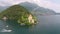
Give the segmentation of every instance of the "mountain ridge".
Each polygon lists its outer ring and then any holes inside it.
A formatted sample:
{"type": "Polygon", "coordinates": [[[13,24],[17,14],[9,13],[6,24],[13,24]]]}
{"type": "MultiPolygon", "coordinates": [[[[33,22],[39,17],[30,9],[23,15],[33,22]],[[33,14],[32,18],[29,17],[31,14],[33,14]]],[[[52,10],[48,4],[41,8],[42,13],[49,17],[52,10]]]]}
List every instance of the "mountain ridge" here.
{"type": "Polygon", "coordinates": [[[55,15],[56,13],[55,11],[51,10],[52,9],[44,8],[44,7],[40,7],[40,6],[38,6],[37,4],[34,4],[34,3],[29,3],[29,2],[20,3],[21,6],[23,6],[26,8],[30,11],[34,12],[33,12],[38,14],[38,13],[42,13],[43,15],[45,14],[49,14],[49,15],[55,15]],[[45,13],[43,14],[43,13],[45,13]]]}
{"type": "MultiPolygon", "coordinates": [[[[31,12],[36,14],[37,13],[37,15],[40,15],[41,12],[42,15],[46,14],[55,15],[56,14],[56,12],[54,12],[53,10],[46,8],[38,6],[37,4],[34,3],[30,3],[30,2],[24,2],[16,5],[18,5],[24,6],[27,9],[31,12]],[[36,8],[38,8],[36,9],[36,8]],[[39,14],[38,14],[39,13],[39,14]]],[[[6,6],[6,7],[0,7],[0,12],[1,12],[11,6],[6,6]]]]}

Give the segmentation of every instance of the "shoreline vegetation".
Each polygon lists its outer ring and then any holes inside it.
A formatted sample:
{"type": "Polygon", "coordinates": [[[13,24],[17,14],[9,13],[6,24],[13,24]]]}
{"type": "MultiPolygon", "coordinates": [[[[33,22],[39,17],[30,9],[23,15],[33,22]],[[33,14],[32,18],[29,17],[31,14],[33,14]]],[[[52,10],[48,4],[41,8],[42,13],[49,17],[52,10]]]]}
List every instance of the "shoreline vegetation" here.
{"type": "Polygon", "coordinates": [[[34,16],[32,16],[34,15],[27,10],[27,9],[22,6],[18,5],[13,5],[15,6],[12,6],[8,8],[0,13],[0,19],[5,20],[15,20],[21,25],[32,25],[37,23],[36,17],[34,16]]]}

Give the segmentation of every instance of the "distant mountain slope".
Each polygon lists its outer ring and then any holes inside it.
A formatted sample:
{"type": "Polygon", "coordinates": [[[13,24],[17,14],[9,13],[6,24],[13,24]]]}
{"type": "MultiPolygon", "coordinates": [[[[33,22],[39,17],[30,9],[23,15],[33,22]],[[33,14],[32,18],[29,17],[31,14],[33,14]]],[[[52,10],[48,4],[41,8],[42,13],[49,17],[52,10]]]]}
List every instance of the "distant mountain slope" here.
{"type": "Polygon", "coordinates": [[[26,8],[31,11],[35,8],[39,7],[39,6],[33,3],[25,2],[24,3],[20,3],[20,5],[24,6],[26,8]]]}
{"type": "Polygon", "coordinates": [[[10,6],[0,6],[0,12],[1,12],[8,8],[10,6]]]}
{"type": "Polygon", "coordinates": [[[56,15],[60,15],[60,13],[56,13],[56,15]]]}
{"type": "Polygon", "coordinates": [[[26,8],[30,11],[32,11],[32,13],[34,13],[38,15],[38,14],[41,15],[55,15],[56,14],[53,10],[41,7],[36,4],[27,2],[23,2],[25,3],[20,3],[20,5],[24,6],[26,8]]]}

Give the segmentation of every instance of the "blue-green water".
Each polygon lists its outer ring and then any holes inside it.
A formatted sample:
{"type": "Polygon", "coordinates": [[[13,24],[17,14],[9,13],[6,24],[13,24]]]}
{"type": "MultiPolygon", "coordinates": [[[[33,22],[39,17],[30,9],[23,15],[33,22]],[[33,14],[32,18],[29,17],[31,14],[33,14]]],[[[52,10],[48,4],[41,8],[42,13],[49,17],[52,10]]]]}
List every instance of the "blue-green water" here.
{"type": "Polygon", "coordinates": [[[51,16],[37,16],[38,20],[38,24],[32,26],[26,27],[28,26],[20,26],[14,21],[7,21],[7,22],[0,20],[0,34],[60,34],[60,15],[53,15],[51,16]],[[2,32],[3,29],[9,30],[13,30],[10,32],[2,32]],[[7,25],[8,25],[8,26],[7,27],[7,25]]]}

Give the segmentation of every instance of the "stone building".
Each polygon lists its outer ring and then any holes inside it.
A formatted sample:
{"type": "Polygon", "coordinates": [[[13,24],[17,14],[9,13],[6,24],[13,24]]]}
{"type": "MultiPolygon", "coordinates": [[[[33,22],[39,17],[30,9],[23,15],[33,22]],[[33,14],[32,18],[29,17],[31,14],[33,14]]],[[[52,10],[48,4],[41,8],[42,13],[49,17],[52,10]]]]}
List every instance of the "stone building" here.
{"type": "Polygon", "coordinates": [[[28,19],[29,23],[34,23],[34,20],[32,15],[29,15],[28,19]]]}

